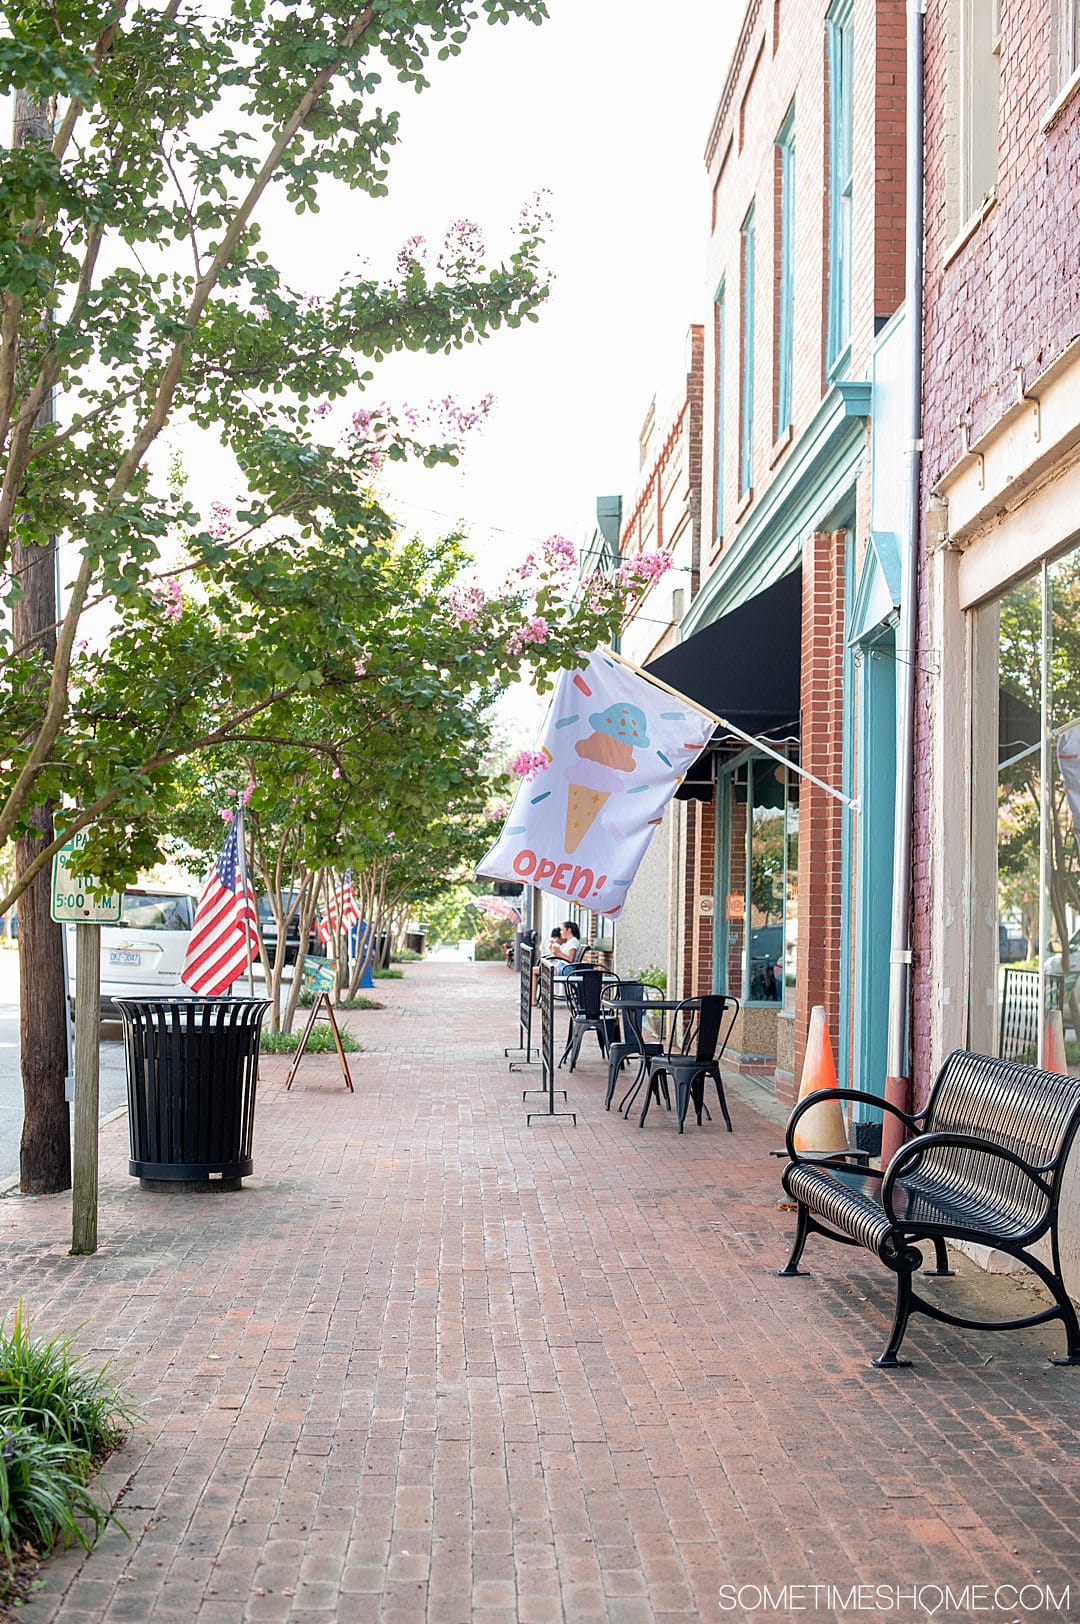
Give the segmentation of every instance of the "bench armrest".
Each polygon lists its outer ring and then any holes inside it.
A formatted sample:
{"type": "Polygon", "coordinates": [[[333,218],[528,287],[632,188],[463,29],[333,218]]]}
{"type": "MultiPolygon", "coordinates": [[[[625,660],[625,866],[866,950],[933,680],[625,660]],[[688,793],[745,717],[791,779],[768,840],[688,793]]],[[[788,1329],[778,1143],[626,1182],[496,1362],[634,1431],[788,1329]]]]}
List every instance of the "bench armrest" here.
{"type": "Polygon", "coordinates": [[[839,1089],[818,1090],[797,1103],[788,1121],[785,1140],[787,1152],[791,1161],[796,1162],[802,1159],[793,1142],[793,1131],[800,1118],[814,1105],[830,1100],[843,1100],[862,1101],[888,1112],[901,1119],[910,1130],[917,1133],[920,1124],[924,1119],[923,1113],[916,1116],[904,1112],[890,1102],[879,1096],[861,1090],[839,1089]]]}
{"type": "Polygon", "coordinates": [[[1048,1200],[1053,1196],[1052,1188],[1041,1175],[1053,1168],[1029,1163],[1015,1152],[974,1135],[941,1131],[921,1134],[901,1147],[893,1157],[883,1179],[881,1197],[883,1209],[893,1223],[903,1223],[903,1219],[897,1217],[892,1205],[892,1190],[909,1163],[916,1162],[926,1151],[940,1147],[952,1147],[969,1150],[1000,1160],[1018,1168],[1040,1191],[1048,1200]]]}

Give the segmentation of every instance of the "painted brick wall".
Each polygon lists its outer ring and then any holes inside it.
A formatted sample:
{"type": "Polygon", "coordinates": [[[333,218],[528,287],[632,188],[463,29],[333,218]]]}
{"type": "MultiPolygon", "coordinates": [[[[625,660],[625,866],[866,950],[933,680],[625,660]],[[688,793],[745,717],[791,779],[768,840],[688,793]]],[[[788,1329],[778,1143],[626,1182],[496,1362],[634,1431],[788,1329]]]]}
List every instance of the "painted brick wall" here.
{"type": "MultiPolygon", "coordinates": [[[[798,889],[800,925],[797,948],[797,1000],[795,1075],[800,1073],[811,1006],[824,1004],[832,1035],[838,1034],[840,1011],[842,889],[841,884],[843,810],[838,800],[804,781],[800,791],[798,889]]],[[[804,550],[802,653],[803,694],[802,765],[826,783],[841,782],[843,711],[843,638],[836,633],[844,624],[845,537],[842,533],[813,535],[804,550]]]]}
{"type": "Polygon", "coordinates": [[[929,0],[926,18],[926,277],[924,469],[928,488],[962,456],[962,422],[974,442],[1017,400],[1019,367],[1026,385],[1033,384],[1080,331],[1080,97],[1074,97],[1047,131],[1041,127],[1051,99],[1051,8],[1042,0],[1003,0],[997,189],[994,203],[965,243],[949,257],[957,236],[956,189],[959,60],[955,43],[955,6],[944,0],[929,0]]]}
{"type": "MultiPolygon", "coordinates": [[[[925,41],[926,147],[924,494],[924,547],[929,498],[937,480],[963,456],[963,430],[976,443],[1017,398],[1019,380],[1032,387],[1080,330],[1080,96],[1065,104],[1049,128],[1043,128],[1052,93],[1050,8],[1041,0],[1003,0],[997,186],[994,201],[963,243],[958,207],[960,65],[955,5],[946,0],[928,0],[925,41]]],[[[916,1076],[925,1077],[936,1060],[930,1042],[929,826],[925,810],[934,792],[927,740],[931,677],[921,668],[918,686],[915,785],[913,1040],[916,1076]]],[[[930,647],[924,592],[920,636],[923,649],[930,647]]]]}
{"type": "MultiPolygon", "coordinates": [[[[723,282],[725,297],[725,356],[722,436],[717,433],[717,404],[720,394],[713,323],[709,322],[704,388],[707,411],[702,476],[705,501],[703,569],[717,562],[780,469],[789,446],[814,415],[825,392],[824,349],[828,244],[828,108],[825,22],[830,7],[826,0],[783,0],[782,6],[750,1],[728,83],[715,116],[706,152],[712,199],[712,230],[707,261],[707,287],[714,296],[723,282]],[[775,138],[792,103],[795,107],[795,179],[793,433],[774,443],[777,309],[773,280],[779,254],[775,138]],[[755,206],[757,284],[754,321],[755,393],[752,501],[739,505],[741,279],[740,230],[751,204],[755,206]],[[723,440],[723,535],[719,535],[715,454],[723,440]]],[[[848,377],[868,377],[874,334],[902,300],[904,265],[904,124],[905,0],[854,0],[854,23],[852,352],[848,377]]]]}

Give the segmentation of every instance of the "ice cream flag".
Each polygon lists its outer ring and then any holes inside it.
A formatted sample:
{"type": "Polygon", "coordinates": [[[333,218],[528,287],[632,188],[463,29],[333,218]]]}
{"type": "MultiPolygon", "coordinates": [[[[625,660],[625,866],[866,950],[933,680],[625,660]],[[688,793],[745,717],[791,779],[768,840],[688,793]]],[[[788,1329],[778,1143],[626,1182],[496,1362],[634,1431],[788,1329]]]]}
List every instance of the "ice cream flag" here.
{"type": "Polygon", "coordinates": [[[663,813],[687,769],[713,736],[716,718],[603,649],[587,657],[579,669],[562,673],[536,747],[548,766],[520,784],[499,839],[477,868],[477,875],[520,881],[613,918],[621,913],[628,890],[663,813]]]}

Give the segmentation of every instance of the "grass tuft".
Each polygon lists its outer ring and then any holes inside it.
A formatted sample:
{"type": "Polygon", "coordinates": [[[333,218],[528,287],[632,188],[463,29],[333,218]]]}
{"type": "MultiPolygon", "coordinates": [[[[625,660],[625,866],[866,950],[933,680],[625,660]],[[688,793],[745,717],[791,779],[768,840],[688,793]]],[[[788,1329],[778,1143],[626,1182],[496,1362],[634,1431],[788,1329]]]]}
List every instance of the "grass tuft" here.
{"type": "Polygon", "coordinates": [[[0,1607],[19,1604],[34,1585],[30,1576],[35,1558],[74,1541],[89,1549],[107,1524],[117,1521],[109,1509],[96,1500],[88,1485],[95,1467],[117,1446],[136,1417],[133,1407],[112,1381],[108,1366],[95,1371],[74,1353],[69,1337],[33,1338],[20,1301],[10,1331],[0,1320],[0,1607]]]}
{"type": "MultiPolygon", "coordinates": [[[[272,1054],[291,1054],[297,1050],[302,1033],[298,1032],[286,1033],[282,1032],[272,1033],[264,1030],[261,1039],[261,1051],[272,1054]]],[[[328,1025],[317,1025],[310,1036],[305,1053],[336,1053],[332,1032],[328,1025]]],[[[349,1053],[360,1052],[361,1046],[348,1030],[339,1029],[343,1051],[349,1053]]]]}
{"type": "Polygon", "coordinates": [[[374,979],[400,979],[404,978],[404,971],[394,968],[373,968],[372,973],[374,979]]]}

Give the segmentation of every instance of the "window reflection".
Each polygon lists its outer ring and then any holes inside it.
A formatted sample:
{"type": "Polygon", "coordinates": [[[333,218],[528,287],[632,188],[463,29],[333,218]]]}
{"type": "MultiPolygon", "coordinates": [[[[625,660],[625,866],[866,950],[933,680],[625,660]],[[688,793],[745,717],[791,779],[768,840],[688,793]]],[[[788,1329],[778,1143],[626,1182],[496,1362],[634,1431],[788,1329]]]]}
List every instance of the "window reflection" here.
{"type": "MultiPolygon", "coordinates": [[[[982,612],[984,625],[991,629],[996,616],[997,702],[996,919],[984,922],[993,935],[997,1052],[1004,1058],[1050,1064],[1045,1053],[1050,1010],[1061,1010],[1061,1026],[1049,1025],[1066,1044],[1063,1058],[1074,1071],[1080,1058],[1080,1006],[1077,990],[1080,968],[1080,553],[1073,553],[1020,584],[982,612]]],[[[986,961],[978,940],[973,943],[976,987],[979,961],[986,961]]],[[[972,1006],[973,1040],[978,1011],[972,1006]]]]}

